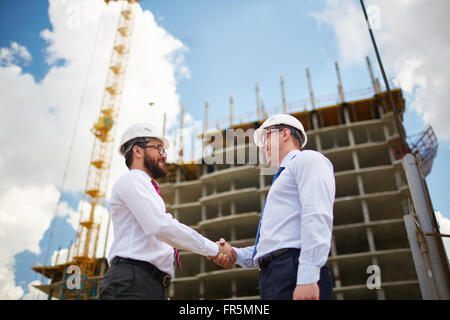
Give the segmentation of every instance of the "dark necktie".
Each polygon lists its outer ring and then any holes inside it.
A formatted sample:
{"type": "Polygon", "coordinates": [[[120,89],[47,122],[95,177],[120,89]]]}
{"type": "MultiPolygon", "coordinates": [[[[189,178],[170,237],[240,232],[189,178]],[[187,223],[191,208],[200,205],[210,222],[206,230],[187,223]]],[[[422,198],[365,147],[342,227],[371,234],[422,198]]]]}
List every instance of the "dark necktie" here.
{"type": "MultiPolygon", "coordinates": [[[[179,255],[179,250],[176,248],[174,248],[174,253],[177,263],[179,269],[181,270],[181,261],[179,255]]],[[[161,195],[160,189],[157,183],[153,180],[151,180],[151,182],[159,196],[162,198],[162,193],[161,195]]],[[[169,213],[166,209],[166,213],[169,214],[169,213]]]]}
{"type": "MultiPolygon", "coordinates": [[[[261,226],[261,222],[263,217],[264,210],[267,199],[267,196],[264,204],[263,209],[261,214],[257,231],[255,243],[252,259],[255,257],[256,253],[256,247],[259,241],[260,231],[261,226]]],[[[286,167],[280,167],[277,171],[273,178],[272,185],[273,185],[275,181],[279,176],[281,173],[285,168],[286,167]]]]}

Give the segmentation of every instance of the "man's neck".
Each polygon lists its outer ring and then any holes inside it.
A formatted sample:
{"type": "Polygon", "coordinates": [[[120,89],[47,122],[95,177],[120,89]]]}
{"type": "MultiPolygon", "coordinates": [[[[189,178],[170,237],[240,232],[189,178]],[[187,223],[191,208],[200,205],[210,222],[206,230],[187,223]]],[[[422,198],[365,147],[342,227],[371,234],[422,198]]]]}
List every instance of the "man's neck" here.
{"type": "Polygon", "coordinates": [[[140,170],[144,172],[153,180],[155,180],[151,173],[144,167],[138,166],[134,166],[132,165],[130,169],[130,171],[134,169],[140,170]]]}
{"type": "Polygon", "coordinates": [[[292,151],[297,150],[299,150],[293,146],[291,147],[287,147],[282,150],[280,150],[280,153],[278,167],[280,167],[282,162],[286,156],[288,154],[292,151]]]}

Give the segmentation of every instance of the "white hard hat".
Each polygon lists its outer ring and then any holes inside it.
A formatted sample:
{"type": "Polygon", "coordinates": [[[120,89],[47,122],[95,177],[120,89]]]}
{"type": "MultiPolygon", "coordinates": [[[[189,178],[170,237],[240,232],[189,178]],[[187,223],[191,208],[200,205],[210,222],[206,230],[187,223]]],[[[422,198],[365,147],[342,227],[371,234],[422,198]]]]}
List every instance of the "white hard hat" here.
{"type": "Polygon", "coordinates": [[[156,138],[162,141],[164,150],[169,148],[169,141],[158,132],[151,124],[147,123],[135,123],[127,128],[122,135],[120,142],[119,152],[123,157],[125,154],[124,145],[131,140],[137,138],[156,138]]]}
{"type": "Polygon", "coordinates": [[[254,141],[257,146],[262,147],[263,145],[263,137],[265,129],[277,125],[288,125],[297,129],[301,132],[302,138],[302,144],[301,149],[305,146],[307,142],[307,136],[303,126],[301,122],[296,118],[288,114],[279,114],[274,116],[273,116],[264,121],[262,125],[254,132],[254,141]]]}

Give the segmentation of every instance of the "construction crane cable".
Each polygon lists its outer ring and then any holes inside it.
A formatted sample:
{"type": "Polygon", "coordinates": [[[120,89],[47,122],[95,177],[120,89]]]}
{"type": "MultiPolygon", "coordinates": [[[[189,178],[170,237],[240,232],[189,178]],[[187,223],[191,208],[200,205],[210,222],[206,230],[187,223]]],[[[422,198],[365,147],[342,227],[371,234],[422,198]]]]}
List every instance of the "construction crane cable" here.
{"type": "MultiPolygon", "coordinates": [[[[92,48],[91,56],[89,62],[88,71],[84,83],[75,121],[71,140],[69,145],[69,149],[64,171],[61,185],[60,192],[53,219],[54,223],[51,227],[48,244],[47,245],[45,258],[44,265],[47,265],[51,246],[54,234],[56,227],[56,218],[58,214],[63,192],[65,187],[67,177],[67,173],[69,169],[72,156],[73,147],[76,135],[77,135],[79,120],[81,112],[83,108],[85,98],[86,94],[88,81],[92,70],[93,62],[97,47],[96,45],[98,42],[100,32],[104,19],[106,9],[104,7],[102,11],[101,17],[98,24],[96,34],[92,48]]],[[[41,283],[42,283],[44,275],[41,273],[41,283]]]]}
{"type": "Polygon", "coordinates": [[[405,154],[409,148],[406,142],[406,137],[405,130],[402,124],[399,113],[395,105],[391,92],[388,79],[387,78],[378,49],[372,29],[366,10],[365,5],[363,0],[360,0],[361,7],[367,24],[370,36],[374,49],[376,55],[380,70],[382,74],[385,85],[390,105],[394,114],[396,128],[400,137],[402,147],[405,154]]]}

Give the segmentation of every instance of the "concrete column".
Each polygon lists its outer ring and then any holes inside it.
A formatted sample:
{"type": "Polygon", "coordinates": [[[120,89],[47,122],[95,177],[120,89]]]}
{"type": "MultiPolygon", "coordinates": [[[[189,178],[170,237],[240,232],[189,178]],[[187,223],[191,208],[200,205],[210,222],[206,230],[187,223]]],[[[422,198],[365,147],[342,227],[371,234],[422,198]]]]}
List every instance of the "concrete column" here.
{"type": "Polygon", "coordinates": [[[317,118],[317,114],[318,113],[314,112],[312,114],[313,125],[313,129],[315,130],[319,129],[319,123],[317,118]]]}
{"type": "Polygon", "coordinates": [[[404,182],[402,178],[401,173],[397,170],[395,170],[394,174],[397,188],[400,189],[404,184],[404,182]]]}
{"type": "Polygon", "coordinates": [[[232,298],[236,298],[237,294],[237,286],[236,279],[232,279],[231,282],[231,290],[232,298]]]}
{"type": "Polygon", "coordinates": [[[201,207],[201,221],[203,221],[207,220],[206,207],[207,206],[203,205],[201,207]]]}
{"type": "Polygon", "coordinates": [[[236,241],[236,227],[234,226],[231,227],[230,237],[230,241],[236,241]]]}
{"type": "Polygon", "coordinates": [[[179,183],[181,180],[181,172],[180,167],[177,167],[176,174],[176,183],[179,183]]]}
{"type": "Polygon", "coordinates": [[[343,108],[344,112],[344,118],[345,124],[350,124],[351,122],[350,116],[349,115],[348,108],[346,107],[343,108]]]}
{"type": "Polygon", "coordinates": [[[370,137],[370,132],[367,126],[365,129],[366,130],[367,138],[367,143],[368,143],[372,142],[371,135],[370,137]]]}
{"type": "Polygon", "coordinates": [[[230,213],[231,215],[235,215],[236,213],[236,201],[234,200],[232,200],[230,204],[230,213]]]}
{"type": "Polygon", "coordinates": [[[377,108],[380,115],[380,119],[384,114],[384,110],[382,105],[379,101],[377,104],[377,108]]]}
{"type": "MultiPolygon", "coordinates": [[[[366,233],[368,241],[369,248],[370,252],[375,252],[376,250],[374,237],[373,233],[372,228],[368,227],[366,227],[366,233]]],[[[368,207],[367,203],[365,199],[364,198],[361,202],[362,209],[364,222],[367,223],[371,222],[370,221],[370,219],[368,207]]]]}
{"type": "Polygon", "coordinates": [[[390,164],[394,164],[394,163],[396,160],[394,153],[389,146],[388,148],[387,146],[388,154],[389,154],[390,164]]]}
{"type": "Polygon", "coordinates": [[[223,209],[222,204],[222,199],[219,199],[218,202],[218,217],[222,217],[222,207],[223,209]]]}
{"type": "MultiPolygon", "coordinates": [[[[174,203],[176,205],[178,205],[180,202],[180,188],[176,187],[175,186],[174,203]]],[[[178,220],[179,220],[179,210],[177,209],[175,209],[173,213],[174,217],[178,220]]]]}
{"type": "Polygon", "coordinates": [[[386,124],[383,124],[383,131],[385,139],[385,140],[389,140],[389,139],[391,135],[389,133],[389,129],[386,124]]]}
{"type": "MultiPolygon", "coordinates": [[[[201,206],[201,221],[205,221],[207,218],[206,211],[206,207],[203,203],[201,206]]],[[[205,197],[207,195],[206,184],[202,184],[202,197],[205,197]]],[[[204,168],[206,171],[206,166],[204,168]]]]}
{"type": "Polygon", "coordinates": [[[322,146],[320,138],[320,135],[319,134],[315,134],[316,149],[320,152],[322,150],[322,146]]]}
{"type": "Polygon", "coordinates": [[[372,265],[375,265],[379,267],[380,269],[381,285],[380,289],[375,289],[376,291],[377,296],[377,300],[386,300],[384,289],[382,289],[382,275],[383,273],[379,264],[377,257],[372,257],[372,265]]]}
{"type": "MultiPolygon", "coordinates": [[[[235,200],[232,200],[230,204],[230,214],[233,215],[236,213],[236,204],[235,200]]],[[[235,181],[233,178],[231,181],[230,190],[233,191],[235,190],[235,181]]]]}
{"type": "Polygon", "coordinates": [[[355,170],[359,170],[360,168],[358,156],[356,150],[352,150],[352,161],[353,159],[354,168],[355,170]]]}
{"type": "Polygon", "coordinates": [[[357,181],[359,193],[360,195],[364,195],[365,194],[363,182],[361,175],[358,174],[357,177],[357,181]]]}
{"type": "Polygon", "coordinates": [[[174,203],[176,205],[178,205],[180,202],[180,189],[179,187],[175,187],[174,203]]]}
{"type": "MultiPolygon", "coordinates": [[[[264,177],[266,177],[260,173],[262,172],[260,170],[259,179],[260,189],[261,191],[264,187],[265,189],[265,181],[264,177]]],[[[265,198],[263,194],[261,192],[260,195],[260,205],[261,211],[263,210],[264,202],[265,202],[265,198]]]]}
{"type": "MultiPolygon", "coordinates": [[[[376,252],[376,248],[375,243],[373,231],[371,227],[366,227],[366,233],[370,252],[376,252]]],[[[364,222],[369,224],[370,220],[369,212],[367,202],[364,198],[361,203],[362,207],[364,222]]],[[[385,300],[385,294],[383,289],[376,289],[377,299],[380,300],[385,300]]],[[[373,256],[371,258],[372,264],[377,266],[380,267],[379,264],[377,257],[373,256]]]]}
{"type": "MultiPolygon", "coordinates": [[[[334,286],[335,288],[339,288],[342,286],[340,278],[340,274],[338,265],[337,261],[332,261],[331,263],[331,267],[333,271],[334,281],[334,286]]],[[[337,252],[336,245],[334,237],[332,237],[331,248],[331,254],[332,258],[337,256],[337,252]]],[[[341,292],[336,294],[336,299],[339,300],[343,300],[344,298],[343,293],[341,292]]]]}
{"type": "Polygon", "coordinates": [[[261,170],[259,173],[259,188],[262,189],[266,186],[265,185],[264,175],[261,174],[261,170]]]}
{"type": "MultiPolygon", "coordinates": [[[[385,124],[383,124],[383,130],[385,138],[385,141],[388,141],[391,137],[391,135],[389,133],[389,129],[387,125],[385,124]]],[[[391,164],[393,164],[396,160],[395,156],[392,150],[388,146],[388,151],[391,164]]]]}
{"type": "Polygon", "coordinates": [[[355,145],[355,141],[353,131],[352,132],[351,128],[347,128],[347,132],[350,146],[354,146],[355,145]]]}
{"type": "Polygon", "coordinates": [[[204,282],[205,281],[201,280],[199,282],[199,300],[204,300],[205,288],[204,282]]]}

